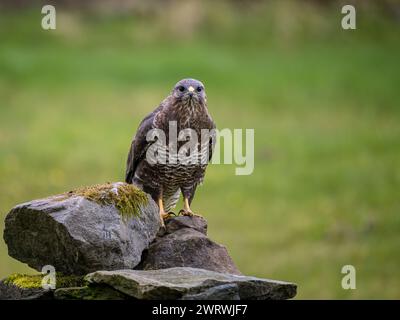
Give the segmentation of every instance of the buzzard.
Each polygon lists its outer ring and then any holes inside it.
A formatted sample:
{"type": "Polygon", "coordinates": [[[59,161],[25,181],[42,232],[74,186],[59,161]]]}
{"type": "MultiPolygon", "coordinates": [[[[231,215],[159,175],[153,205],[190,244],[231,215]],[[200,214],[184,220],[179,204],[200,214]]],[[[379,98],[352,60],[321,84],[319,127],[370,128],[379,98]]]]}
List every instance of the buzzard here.
{"type": "Polygon", "coordinates": [[[190,205],[194,197],[197,186],[203,182],[207,165],[211,158],[215,140],[215,124],[207,108],[207,100],[204,86],[200,81],[193,79],[183,79],[175,85],[170,95],[166,97],[156,109],[142,120],[132,142],[128,156],[125,181],[135,185],[151,195],[158,205],[161,222],[164,227],[164,220],[175,213],[170,212],[176,205],[182,192],[184,201],[183,208],[179,213],[183,215],[193,215],[190,205]],[[150,147],[161,140],[149,140],[149,133],[155,130],[162,130],[165,141],[164,148],[160,148],[153,154],[166,161],[149,161],[149,155],[150,147]],[[198,143],[189,144],[195,148],[184,148],[188,143],[189,139],[198,143]],[[173,134],[171,127],[175,127],[178,139],[173,134]],[[183,139],[186,133],[191,133],[183,139]]]}

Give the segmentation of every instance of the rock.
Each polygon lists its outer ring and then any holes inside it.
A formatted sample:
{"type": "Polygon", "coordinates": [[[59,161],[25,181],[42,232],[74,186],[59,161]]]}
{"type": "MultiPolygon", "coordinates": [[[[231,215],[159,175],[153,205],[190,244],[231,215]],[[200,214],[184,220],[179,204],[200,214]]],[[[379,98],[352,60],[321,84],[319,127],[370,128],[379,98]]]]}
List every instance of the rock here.
{"type": "Polygon", "coordinates": [[[296,285],[290,283],[237,275],[219,273],[202,269],[180,267],[160,270],[134,270],[100,271],[90,274],[85,277],[79,276],[57,276],[55,290],[45,290],[40,286],[44,275],[40,274],[32,275],[14,274],[0,282],[0,300],[35,300],[48,299],[71,300],[121,300],[144,299],[171,299],[194,300],[229,300],[252,299],[290,299],[296,295],[296,285]]]}
{"type": "Polygon", "coordinates": [[[191,217],[187,216],[180,216],[165,220],[166,230],[159,233],[157,237],[154,241],[144,253],[141,264],[135,269],[148,270],[153,270],[177,267],[188,267],[199,268],[224,273],[241,274],[230,257],[225,247],[214,242],[206,236],[207,230],[207,223],[204,218],[196,216],[191,217]]]}
{"type": "Polygon", "coordinates": [[[166,220],[166,228],[159,229],[161,225],[157,206],[150,196],[131,185],[123,183],[108,184],[82,188],[59,195],[18,205],[10,211],[5,220],[4,239],[8,247],[9,255],[40,271],[44,265],[54,266],[56,272],[56,290],[46,290],[41,288],[44,274],[28,275],[14,274],[0,282],[0,299],[75,299],[92,300],[159,299],[205,300],[276,299],[290,299],[296,295],[297,286],[292,283],[243,276],[232,261],[225,247],[214,242],[207,237],[207,221],[199,216],[180,216],[166,220]]]}
{"type": "Polygon", "coordinates": [[[4,239],[8,247],[9,255],[39,271],[46,265],[53,265],[58,273],[80,275],[99,270],[110,270],[134,268],[140,261],[143,250],[153,241],[160,227],[160,222],[157,205],[150,197],[131,185],[120,183],[115,183],[83,188],[64,194],[40,200],[36,200],[19,205],[12,209],[5,219],[4,239]]]}
{"type": "Polygon", "coordinates": [[[202,292],[194,294],[187,294],[181,298],[184,300],[240,300],[240,298],[238,290],[238,286],[235,284],[224,284],[222,285],[216,286],[205,290],[202,292]]]}
{"type": "Polygon", "coordinates": [[[22,288],[17,286],[13,284],[8,284],[3,281],[0,281],[0,300],[47,300],[53,298],[53,293],[51,290],[47,290],[40,288],[22,288]]]}
{"type": "Polygon", "coordinates": [[[104,285],[94,286],[77,287],[65,288],[57,289],[54,293],[54,298],[58,300],[128,300],[132,298],[108,286],[104,285]]]}
{"type": "Polygon", "coordinates": [[[177,267],[173,268],[156,270],[129,270],[107,271],[100,271],[89,274],[84,278],[92,285],[108,285],[116,290],[136,299],[251,299],[256,299],[260,300],[269,299],[289,299],[295,297],[297,286],[291,283],[238,275],[227,274],[201,269],[186,267],[177,267]]]}
{"type": "MultiPolygon", "coordinates": [[[[32,300],[53,299],[53,289],[46,289],[42,288],[42,281],[46,275],[40,274],[33,275],[17,274],[13,274],[8,277],[0,281],[0,300],[32,300]]],[[[55,284],[57,288],[80,286],[84,284],[82,276],[71,276],[57,275],[55,279],[55,284]]]]}
{"type": "Polygon", "coordinates": [[[165,222],[166,228],[161,234],[162,235],[166,233],[170,234],[181,229],[187,228],[196,230],[197,231],[205,235],[207,235],[207,222],[203,217],[197,216],[178,216],[166,220],[165,222]]]}

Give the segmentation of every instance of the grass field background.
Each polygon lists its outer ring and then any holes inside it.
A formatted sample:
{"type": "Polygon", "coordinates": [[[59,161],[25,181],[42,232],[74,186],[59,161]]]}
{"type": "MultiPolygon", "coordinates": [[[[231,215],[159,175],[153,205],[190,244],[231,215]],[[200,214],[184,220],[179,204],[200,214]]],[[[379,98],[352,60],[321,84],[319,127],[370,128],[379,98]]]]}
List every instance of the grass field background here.
{"type": "MultiPolygon", "coordinates": [[[[73,189],[79,186],[123,179],[128,148],[139,121],[157,106],[180,78],[193,77],[205,82],[211,112],[219,128],[255,128],[255,170],[251,176],[235,176],[235,165],[212,165],[208,169],[204,186],[198,189],[192,208],[208,219],[210,238],[226,246],[241,271],[246,274],[296,282],[299,286],[297,298],[400,298],[400,34],[399,23],[377,9],[363,6],[357,13],[357,30],[343,31],[340,25],[341,16],[339,5],[321,6],[301,2],[281,1],[240,8],[225,2],[198,4],[190,1],[178,10],[168,7],[150,14],[146,10],[138,12],[98,13],[57,9],[57,30],[42,31],[40,9],[0,12],[0,231],[7,213],[15,204],[73,189]],[[341,267],[348,264],[355,265],[357,272],[357,290],[341,289],[341,267]]],[[[3,239],[0,239],[0,278],[14,272],[34,272],[25,265],[9,257],[3,239]]]]}

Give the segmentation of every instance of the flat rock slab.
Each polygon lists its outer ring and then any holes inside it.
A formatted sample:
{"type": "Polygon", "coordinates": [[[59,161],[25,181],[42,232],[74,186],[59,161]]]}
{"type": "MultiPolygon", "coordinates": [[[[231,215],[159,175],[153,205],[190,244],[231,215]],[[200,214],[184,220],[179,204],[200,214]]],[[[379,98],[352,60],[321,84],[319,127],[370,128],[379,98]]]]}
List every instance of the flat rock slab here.
{"type": "MultiPolygon", "coordinates": [[[[160,221],[157,204],[148,196],[147,204],[141,206],[139,216],[134,216],[125,220],[116,206],[111,204],[100,204],[79,195],[68,196],[64,194],[40,200],[36,200],[19,205],[12,209],[5,219],[4,239],[8,247],[9,255],[39,271],[46,265],[54,265],[56,272],[67,274],[82,275],[99,270],[112,270],[133,268],[140,262],[142,253],[154,239],[160,227],[160,221]]],[[[109,185],[113,190],[124,184],[118,183],[109,185]]]]}
{"type": "Polygon", "coordinates": [[[152,270],[129,270],[107,271],[98,271],[87,275],[85,278],[91,285],[107,285],[128,296],[138,299],[191,299],[226,300],[249,299],[265,300],[270,299],[288,299],[293,298],[296,294],[297,286],[293,283],[222,273],[197,268],[183,267],[177,267],[168,269],[152,270]]]}

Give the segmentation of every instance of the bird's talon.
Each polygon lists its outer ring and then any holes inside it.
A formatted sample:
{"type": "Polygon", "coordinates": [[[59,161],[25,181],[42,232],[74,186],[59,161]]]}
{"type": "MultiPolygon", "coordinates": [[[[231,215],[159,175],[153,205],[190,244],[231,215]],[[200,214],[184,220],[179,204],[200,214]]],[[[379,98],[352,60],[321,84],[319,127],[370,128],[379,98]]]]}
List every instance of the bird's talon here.
{"type": "Polygon", "coordinates": [[[183,216],[189,216],[191,217],[196,216],[201,217],[201,215],[196,214],[191,211],[186,210],[182,209],[183,210],[180,210],[179,214],[183,216]]]}
{"type": "Polygon", "coordinates": [[[177,215],[173,212],[169,212],[167,213],[163,213],[160,215],[164,221],[165,220],[168,219],[174,216],[175,216],[177,215]]]}
{"type": "Polygon", "coordinates": [[[182,210],[179,211],[179,215],[186,216],[188,216],[190,213],[189,212],[182,209],[182,210]]]}

